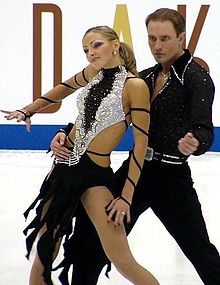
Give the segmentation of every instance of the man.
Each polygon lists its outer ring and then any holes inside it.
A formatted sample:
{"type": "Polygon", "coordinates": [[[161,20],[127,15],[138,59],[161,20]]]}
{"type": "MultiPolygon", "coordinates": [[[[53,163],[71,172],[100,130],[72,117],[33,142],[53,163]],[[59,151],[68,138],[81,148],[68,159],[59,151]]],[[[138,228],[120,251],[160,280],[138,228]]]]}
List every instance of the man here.
{"type": "MultiPolygon", "coordinates": [[[[220,258],[217,249],[210,242],[198,198],[194,188],[190,170],[187,160],[189,155],[200,155],[207,152],[213,141],[212,106],[214,94],[214,85],[208,73],[194,61],[188,50],[182,50],[185,34],[185,20],[176,10],[162,8],[149,15],[146,20],[149,46],[157,64],[153,67],[144,70],[139,73],[148,86],[151,94],[151,120],[149,134],[149,151],[147,155],[141,177],[135,191],[131,208],[132,222],[125,225],[128,234],[141,213],[150,207],[176,241],[186,256],[191,262],[205,285],[220,285],[220,258]]],[[[80,207],[76,220],[75,231],[70,243],[65,245],[66,249],[66,262],[73,262],[73,285],[89,285],[96,284],[100,273],[103,267],[108,261],[103,251],[97,235],[84,210],[80,207]]],[[[68,152],[62,146],[66,135],[58,133],[57,137],[52,142],[51,147],[54,153],[64,157],[68,152]]],[[[119,193],[125,180],[129,162],[128,158],[116,173],[119,193]]]]}

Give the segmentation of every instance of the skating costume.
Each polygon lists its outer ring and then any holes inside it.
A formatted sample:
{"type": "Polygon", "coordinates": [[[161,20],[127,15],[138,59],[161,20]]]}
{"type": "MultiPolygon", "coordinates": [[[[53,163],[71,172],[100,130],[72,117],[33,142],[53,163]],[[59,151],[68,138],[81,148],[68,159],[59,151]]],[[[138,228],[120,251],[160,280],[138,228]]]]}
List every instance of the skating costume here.
{"type": "MultiPolygon", "coordinates": [[[[127,234],[129,233],[140,215],[150,207],[180,247],[197,271],[204,284],[209,285],[220,285],[220,260],[218,251],[209,239],[199,200],[193,185],[190,169],[188,163],[184,161],[184,157],[178,150],[178,140],[190,130],[200,142],[198,149],[193,155],[199,155],[207,151],[213,142],[212,105],[215,88],[209,74],[199,65],[193,59],[188,50],[185,50],[184,54],[171,66],[169,79],[151,104],[151,119],[149,135],[149,146],[157,152],[155,157],[150,161],[145,162],[140,179],[134,193],[131,209],[131,223],[125,225],[127,234]]],[[[79,285],[89,284],[95,285],[104,266],[109,262],[102,248],[100,241],[92,223],[88,218],[84,209],[80,207],[77,215],[74,234],[69,241],[69,252],[72,252],[73,265],[73,283],[79,285]],[[89,234],[90,240],[85,239],[89,234]],[[92,258],[95,254],[96,259],[92,258]]],[[[154,91],[157,78],[159,73],[163,68],[158,64],[139,73],[141,77],[145,80],[152,95],[154,91]]],[[[126,179],[129,163],[129,158],[123,164],[116,173],[117,186],[119,195],[126,179]]],[[[149,229],[145,228],[142,233],[148,235],[149,229]]]]}
{"type": "MultiPolygon", "coordinates": [[[[75,123],[76,131],[71,154],[70,159],[66,160],[61,160],[55,159],[54,164],[54,169],[45,179],[40,190],[40,193],[24,214],[27,219],[30,210],[36,208],[36,216],[24,231],[26,236],[29,229],[34,229],[26,239],[27,251],[27,258],[29,256],[32,246],[41,228],[46,225],[47,230],[40,238],[37,245],[38,254],[44,267],[44,271],[43,275],[46,283],[52,285],[51,274],[55,245],[59,238],[65,236],[65,242],[67,242],[72,232],[72,220],[74,216],[77,205],[83,192],[87,189],[96,186],[105,186],[111,191],[114,197],[115,181],[114,173],[110,167],[101,167],[91,160],[87,153],[87,149],[91,141],[102,131],[111,126],[123,121],[126,123],[126,116],[123,110],[122,99],[122,92],[128,73],[124,66],[120,66],[110,69],[103,69],[91,80],[79,94],[77,98],[77,105],[79,113],[75,123]],[[42,214],[43,208],[48,201],[52,201],[45,215],[42,214]]],[[[67,256],[59,266],[64,268],[60,277],[62,284],[68,284],[68,272],[70,265],[67,256]]],[[[92,154],[108,156],[111,154],[96,153],[92,154]]]]}

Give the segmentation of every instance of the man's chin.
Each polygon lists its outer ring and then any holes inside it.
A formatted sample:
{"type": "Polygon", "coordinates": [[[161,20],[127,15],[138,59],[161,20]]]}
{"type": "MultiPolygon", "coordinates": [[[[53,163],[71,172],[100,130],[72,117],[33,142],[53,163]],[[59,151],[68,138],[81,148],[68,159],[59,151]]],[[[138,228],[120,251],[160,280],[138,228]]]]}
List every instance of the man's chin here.
{"type": "Polygon", "coordinates": [[[154,56],[156,62],[160,64],[162,64],[166,62],[167,61],[163,58],[159,56],[154,56]]]}

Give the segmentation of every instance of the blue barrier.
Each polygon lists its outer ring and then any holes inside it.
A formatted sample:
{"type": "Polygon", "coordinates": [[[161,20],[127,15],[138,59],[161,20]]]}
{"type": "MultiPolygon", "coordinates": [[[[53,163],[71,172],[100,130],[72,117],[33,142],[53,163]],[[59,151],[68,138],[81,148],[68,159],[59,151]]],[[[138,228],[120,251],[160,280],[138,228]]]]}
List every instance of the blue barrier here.
{"type": "MultiPolygon", "coordinates": [[[[0,124],[0,149],[4,149],[31,150],[44,150],[48,149],[51,140],[57,130],[63,127],[62,125],[33,125],[31,133],[27,132],[24,125],[14,125],[0,124]]],[[[125,151],[131,149],[133,145],[132,132],[131,128],[129,128],[122,140],[116,148],[116,150],[121,151],[125,151]]],[[[220,152],[220,127],[215,127],[214,132],[215,130],[215,139],[209,151],[220,152]]]]}

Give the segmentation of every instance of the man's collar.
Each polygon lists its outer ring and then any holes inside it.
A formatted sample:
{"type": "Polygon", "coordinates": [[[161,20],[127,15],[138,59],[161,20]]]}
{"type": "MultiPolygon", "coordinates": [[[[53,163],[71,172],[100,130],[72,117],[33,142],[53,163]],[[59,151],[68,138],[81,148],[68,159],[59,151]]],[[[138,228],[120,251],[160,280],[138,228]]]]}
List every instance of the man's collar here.
{"type": "Polygon", "coordinates": [[[171,65],[171,69],[172,69],[175,75],[181,82],[183,84],[184,79],[184,75],[187,68],[189,64],[192,60],[193,58],[190,53],[188,49],[184,49],[184,53],[175,61],[173,65],[171,65]]]}
{"type": "MultiPolygon", "coordinates": [[[[184,49],[184,53],[171,65],[171,69],[170,70],[172,75],[172,72],[183,85],[184,79],[184,75],[187,68],[189,64],[192,60],[193,58],[190,53],[188,49],[184,49]]],[[[162,71],[162,67],[161,64],[158,64],[154,66],[153,74],[158,74],[161,69],[162,71]]]]}

